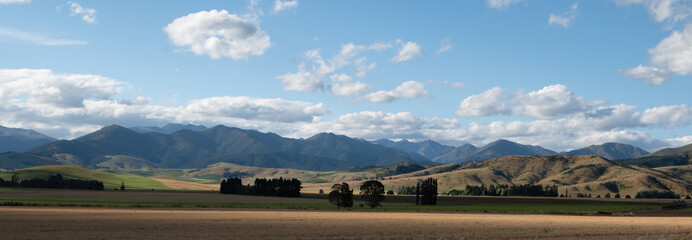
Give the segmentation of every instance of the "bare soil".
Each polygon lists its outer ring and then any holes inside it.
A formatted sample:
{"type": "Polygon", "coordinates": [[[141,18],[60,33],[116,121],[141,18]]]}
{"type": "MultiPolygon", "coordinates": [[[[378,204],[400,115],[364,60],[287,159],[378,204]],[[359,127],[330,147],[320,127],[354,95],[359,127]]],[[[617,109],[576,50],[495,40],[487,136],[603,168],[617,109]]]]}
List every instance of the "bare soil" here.
{"type": "Polygon", "coordinates": [[[416,213],[386,212],[261,210],[183,209],[89,208],[41,207],[0,207],[0,231],[3,239],[218,239],[312,239],[316,238],[339,239],[538,239],[692,239],[692,217],[638,217],[492,214],[416,213]]]}
{"type": "Polygon", "coordinates": [[[168,179],[154,178],[150,178],[162,183],[163,184],[167,187],[174,189],[185,190],[218,190],[220,185],[216,184],[213,185],[197,183],[181,181],[168,179]]]}

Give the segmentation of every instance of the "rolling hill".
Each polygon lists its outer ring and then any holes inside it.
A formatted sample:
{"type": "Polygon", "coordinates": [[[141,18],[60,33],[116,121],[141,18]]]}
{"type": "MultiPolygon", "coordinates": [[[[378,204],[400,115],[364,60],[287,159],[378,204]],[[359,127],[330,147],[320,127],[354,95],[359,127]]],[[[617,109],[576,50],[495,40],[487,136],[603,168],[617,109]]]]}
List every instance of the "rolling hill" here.
{"type": "Polygon", "coordinates": [[[164,190],[171,189],[160,182],[149,178],[137,176],[128,176],[96,171],[73,166],[61,165],[53,166],[41,166],[23,169],[10,172],[0,172],[0,178],[9,179],[16,173],[20,179],[39,178],[45,179],[50,175],[62,174],[66,178],[70,179],[93,180],[97,180],[103,182],[106,189],[113,189],[118,188],[124,183],[127,189],[134,189],[151,190],[149,189],[164,190]]]}
{"type": "Polygon", "coordinates": [[[23,129],[15,128],[9,128],[0,126],[0,153],[7,152],[18,152],[26,150],[44,144],[55,141],[56,139],[42,134],[32,130],[23,129]]]}
{"type": "Polygon", "coordinates": [[[569,156],[574,155],[597,155],[610,160],[614,160],[636,158],[649,154],[649,152],[635,146],[630,145],[626,144],[616,143],[607,143],[600,145],[593,145],[584,148],[561,153],[559,155],[565,155],[569,156]]]}
{"type": "Polygon", "coordinates": [[[196,131],[184,129],[168,134],[155,132],[141,133],[116,125],[112,125],[73,140],[62,140],[43,145],[26,151],[20,154],[0,154],[0,162],[6,168],[13,168],[49,164],[66,164],[91,167],[102,166],[115,167],[135,164],[140,166],[174,168],[203,168],[210,164],[224,162],[255,166],[283,168],[287,167],[311,170],[330,170],[373,165],[378,166],[386,166],[406,162],[412,162],[425,165],[433,163],[417,154],[331,133],[321,133],[307,139],[296,139],[284,138],[276,134],[219,126],[196,131]],[[113,156],[118,156],[114,161],[113,156]]]}

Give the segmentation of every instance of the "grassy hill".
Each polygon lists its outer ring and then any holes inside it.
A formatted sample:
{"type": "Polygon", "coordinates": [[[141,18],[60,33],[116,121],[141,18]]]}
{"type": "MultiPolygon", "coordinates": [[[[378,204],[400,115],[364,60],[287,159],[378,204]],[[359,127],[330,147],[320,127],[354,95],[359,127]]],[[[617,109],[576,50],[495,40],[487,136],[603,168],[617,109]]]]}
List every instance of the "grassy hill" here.
{"type": "Polygon", "coordinates": [[[170,189],[158,181],[145,177],[121,175],[91,170],[73,166],[59,165],[53,165],[49,166],[42,166],[29,168],[7,172],[0,172],[0,178],[9,179],[16,173],[20,179],[39,178],[46,178],[50,175],[61,174],[66,178],[72,179],[93,180],[97,180],[103,182],[106,189],[111,189],[118,188],[124,182],[126,189],[149,189],[166,190],[170,189]]]}

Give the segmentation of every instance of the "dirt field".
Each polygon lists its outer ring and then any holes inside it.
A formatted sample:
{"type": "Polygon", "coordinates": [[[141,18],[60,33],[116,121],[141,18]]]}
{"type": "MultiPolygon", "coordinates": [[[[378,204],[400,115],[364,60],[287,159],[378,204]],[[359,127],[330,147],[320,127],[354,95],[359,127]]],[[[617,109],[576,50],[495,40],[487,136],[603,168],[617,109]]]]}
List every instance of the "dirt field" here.
{"type": "Polygon", "coordinates": [[[24,207],[0,207],[0,230],[3,239],[170,239],[180,238],[201,239],[241,239],[264,238],[285,239],[302,238],[363,239],[415,239],[438,238],[471,239],[533,239],[537,238],[570,239],[692,239],[692,218],[670,217],[624,217],[532,215],[486,214],[416,213],[353,212],[345,211],[240,210],[141,209],[24,207]]]}
{"type": "Polygon", "coordinates": [[[166,186],[173,189],[194,190],[217,190],[219,189],[219,185],[214,185],[204,184],[189,182],[157,178],[150,178],[160,182],[166,186]]]}

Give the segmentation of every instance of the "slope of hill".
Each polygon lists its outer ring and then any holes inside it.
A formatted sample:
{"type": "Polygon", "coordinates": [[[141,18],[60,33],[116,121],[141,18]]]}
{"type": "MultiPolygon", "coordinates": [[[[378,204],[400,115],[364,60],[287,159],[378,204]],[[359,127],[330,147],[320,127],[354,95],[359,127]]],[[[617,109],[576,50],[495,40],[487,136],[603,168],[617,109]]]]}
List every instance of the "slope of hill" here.
{"type": "MultiPolygon", "coordinates": [[[[692,183],[687,179],[678,176],[668,171],[638,167],[623,166],[598,156],[570,156],[546,155],[544,156],[505,156],[481,162],[472,162],[461,165],[445,165],[433,167],[405,174],[397,175],[382,180],[383,184],[389,189],[397,190],[399,186],[411,186],[428,177],[438,178],[439,192],[444,192],[454,189],[463,189],[467,185],[529,184],[558,185],[559,193],[575,197],[577,193],[592,194],[593,196],[619,193],[623,196],[628,195],[633,196],[638,192],[644,190],[671,191],[684,196],[692,193],[692,183]],[[434,170],[441,167],[442,171],[434,170]]],[[[306,184],[306,189],[328,189],[329,183],[319,184],[306,184]]],[[[356,187],[361,181],[346,181],[356,187]]],[[[677,171],[689,173],[690,169],[677,169],[677,171]]]]}
{"type": "Polygon", "coordinates": [[[175,124],[169,123],[162,127],[147,127],[143,126],[137,127],[131,127],[130,129],[135,131],[139,133],[158,132],[158,133],[169,134],[183,129],[195,131],[199,131],[208,128],[202,125],[186,124],[187,125],[179,124],[175,124]]]}
{"type": "Polygon", "coordinates": [[[490,143],[480,148],[474,150],[470,153],[467,153],[468,150],[473,149],[473,146],[466,146],[466,149],[460,149],[459,147],[457,152],[453,152],[435,159],[437,162],[450,163],[459,163],[475,161],[481,161],[498,157],[516,155],[549,155],[556,154],[555,152],[538,146],[524,145],[502,139],[490,143]]]}
{"type": "MultiPolygon", "coordinates": [[[[217,162],[228,162],[253,166],[272,167],[286,167],[315,170],[327,170],[374,165],[385,166],[406,162],[412,162],[423,165],[433,163],[420,155],[343,136],[328,133],[318,134],[306,140],[284,138],[275,134],[222,126],[218,126],[198,131],[183,129],[170,134],[164,134],[155,132],[139,133],[117,125],[113,125],[70,141],[64,140],[54,142],[31,149],[19,155],[0,154],[0,164],[11,158],[20,158],[33,159],[20,167],[30,166],[34,163],[42,164],[37,161],[49,159],[59,163],[83,166],[101,166],[116,167],[128,164],[150,167],[181,168],[202,168],[217,162]],[[111,156],[119,156],[115,161],[111,156]]],[[[12,165],[18,165],[16,159],[12,165]]]]}
{"type": "Polygon", "coordinates": [[[601,145],[591,145],[591,146],[567,152],[560,153],[560,155],[597,155],[610,160],[617,160],[622,159],[637,158],[650,153],[635,146],[630,145],[626,144],[616,143],[605,143],[601,145]]]}
{"type": "Polygon", "coordinates": [[[33,148],[34,147],[51,142],[56,140],[56,139],[42,134],[32,130],[21,129],[17,128],[9,128],[0,126],[0,153],[7,152],[18,152],[33,148]]]}
{"type": "Polygon", "coordinates": [[[427,140],[419,142],[410,142],[406,140],[403,140],[395,142],[387,139],[381,139],[372,142],[390,147],[396,148],[410,152],[416,153],[429,159],[433,159],[450,152],[454,150],[455,148],[451,146],[443,145],[437,142],[431,140],[427,140]]]}
{"type": "Polygon", "coordinates": [[[439,156],[433,159],[434,162],[443,163],[454,163],[459,161],[459,160],[464,158],[478,149],[478,148],[473,145],[467,143],[465,144],[460,146],[445,154],[439,156]]]}
{"type": "Polygon", "coordinates": [[[64,178],[72,179],[91,180],[97,180],[103,182],[106,189],[114,189],[120,187],[123,183],[126,187],[126,189],[142,189],[144,190],[155,189],[159,190],[170,189],[158,181],[149,178],[136,176],[128,176],[95,171],[73,166],[59,165],[57,166],[42,166],[29,168],[8,172],[0,172],[0,178],[9,179],[16,173],[20,179],[39,178],[45,179],[50,175],[62,174],[64,178]]]}
{"type": "Polygon", "coordinates": [[[669,148],[663,149],[653,153],[638,158],[626,159],[618,160],[619,163],[630,165],[639,165],[648,167],[652,168],[668,166],[679,166],[692,164],[692,144],[691,144],[676,148],[669,148]]]}

